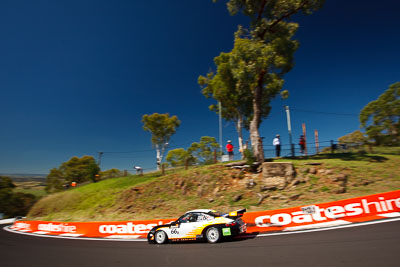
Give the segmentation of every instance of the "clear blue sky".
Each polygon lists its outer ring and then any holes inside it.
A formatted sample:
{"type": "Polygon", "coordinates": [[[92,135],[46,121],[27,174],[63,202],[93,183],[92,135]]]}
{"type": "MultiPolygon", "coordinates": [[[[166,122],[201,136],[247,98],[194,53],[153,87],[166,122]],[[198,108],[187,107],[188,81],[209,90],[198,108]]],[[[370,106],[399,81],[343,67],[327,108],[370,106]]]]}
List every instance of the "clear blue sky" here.
{"type": "MultiPolygon", "coordinates": [[[[207,109],[212,102],[204,98],[197,83],[198,76],[206,74],[209,69],[214,67],[213,58],[223,51],[228,52],[232,48],[234,32],[239,24],[248,24],[248,19],[242,16],[230,17],[223,1],[213,4],[211,0],[170,1],[160,0],[149,1],[63,0],[54,1],[2,0],[0,7],[0,173],[45,173],[74,156],[92,155],[97,157],[97,151],[128,152],[103,155],[102,169],[116,168],[132,170],[134,164],[148,169],[155,168],[155,151],[151,148],[150,134],[142,130],[141,115],[157,112],[177,115],[182,123],[171,143],[171,148],[186,147],[204,135],[218,137],[218,116],[207,109]]],[[[310,16],[298,16],[300,27],[296,38],[302,43],[295,56],[296,67],[285,77],[285,89],[290,90],[290,98],[284,101],[275,99],[270,117],[260,126],[261,135],[265,137],[265,144],[269,146],[275,134],[280,132],[283,143],[288,143],[285,112],[281,106],[288,105],[292,108],[292,125],[295,142],[301,133],[301,123],[306,123],[308,131],[307,138],[313,141],[313,130],[318,128],[321,141],[335,139],[359,128],[358,117],[306,112],[302,110],[332,113],[357,114],[369,102],[375,99],[393,83],[400,81],[400,22],[399,18],[400,2],[395,0],[365,1],[327,0],[323,9],[310,16]]],[[[224,140],[231,139],[237,148],[237,137],[232,124],[224,122],[223,132],[224,140]]]]}

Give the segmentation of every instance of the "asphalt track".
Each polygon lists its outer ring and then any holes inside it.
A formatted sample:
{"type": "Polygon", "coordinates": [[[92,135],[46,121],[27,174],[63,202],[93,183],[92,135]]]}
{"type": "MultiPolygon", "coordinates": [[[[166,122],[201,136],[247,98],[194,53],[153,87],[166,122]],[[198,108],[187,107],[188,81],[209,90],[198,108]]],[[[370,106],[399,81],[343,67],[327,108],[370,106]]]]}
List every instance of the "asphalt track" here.
{"type": "Polygon", "coordinates": [[[384,223],[332,230],[274,236],[260,237],[215,244],[199,243],[179,243],[163,245],[151,245],[145,242],[100,241],[61,239],[31,236],[12,233],[0,229],[0,267],[53,266],[67,267],[78,266],[185,266],[189,267],[198,266],[242,266],[246,267],[257,266],[394,266],[400,266],[400,221],[393,221],[384,223]]]}

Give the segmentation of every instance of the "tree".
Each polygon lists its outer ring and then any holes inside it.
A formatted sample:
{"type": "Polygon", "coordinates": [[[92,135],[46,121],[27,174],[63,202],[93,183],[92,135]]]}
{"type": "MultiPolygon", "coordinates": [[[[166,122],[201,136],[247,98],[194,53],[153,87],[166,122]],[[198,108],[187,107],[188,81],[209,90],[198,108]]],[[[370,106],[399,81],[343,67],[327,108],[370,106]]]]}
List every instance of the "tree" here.
{"type": "Polygon", "coordinates": [[[182,148],[177,148],[179,149],[174,149],[169,151],[166,157],[166,161],[172,166],[174,167],[181,166],[185,166],[186,162],[188,161],[189,166],[190,165],[194,163],[195,161],[194,157],[190,154],[190,152],[182,148]]]}
{"type": "Polygon", "coordinates": [[[99,174],[100,169],[93,156],[84,156],[80,158],[73,156],[69,161],[62,163],[60,167],[51,169],[49,174],[47,177],[47,181],[46,192],[54,192],[61,191],[66,183],[76,182],[79,183],[87,182],[89,181],[96,182],[96,174],[99,174]]]}
{"type": "Polygon", "coordinates": [[[52,168],[47,176],[46,187],[45,189],[47,193],[52,193],[60,191],[64,189],[64,186],[67,182],[62,171],[56,168],[52,168]]]}
{"type": "Polygon", "coordinates": [[[160,170],[161,163],[167,146],[168,146],[171,136],[175,133],[181,122],[178,120],[177,116],[170,117],[168,113],[164,114],[153,113],[152,115],[144,115],[142,119],[143,124],[144,124],[143,128],[145,131],[149,131],[152,135],[151,141],[153,145],[156,149],[156,159],[157,169],[160,170]]]}
{"type": "Polygon", "coordinates": [[[3,189],[12,189],[16,187],[14,183],[13,183],[11,178],[7,176],[0,176],[0,190],[3,189]]]}
{"type": "Polygon", "coordinates": [[[364,135],[360,130],[357,130],[355,131],[339,138],[338,139],[339,143],[344,144],[355,144],[353,143],[364,144],[366,141],[366,139],[364,135]]]}
{"type": "MultiPolygon", "coordinates": [[[[221,116],[228,121],[233,121],[238,134],[239,149],[242,153],[243,157],[243,149],[244,151],[242,128],[248,129],[252,111],[252,104],[251,97],[248,92],[249,90],[247,84],[242,84],[234,77],[231,55],[233,53],[222,53],[214,59],[214,61],[217,67],[217,73],[209,72],[206,77],[204,76],[199,76],[198,83],[203,88],[202,92],[205,97],[216,99],[221,105],[221,116]]],[[[219,113],[219,105],[212,104],[209,108],[213,111],[219,113]]]]}
{"type": "Polygon", "coordinates": [[[29,211],[32,206],[37,202],[37,198],[33,194],[18,192],[14,193],[13,193],[11,197],[10,204],[5,213],[9,217],[25,216],[29,211]]]}
{"type": "Polygon", "coordinates": [[[34,195],[20,192],[13,192],[13,189],[16,187],[10,178],[5,176],[0,176],[0,213],[3,213],[6,217],[25,216],[33,205],[37,200],[37,199],[34,195]]]}
{"type": "Polygon", "coordinates": [[[251,93],[253,113],[250,125],[250,137],[252,144],[252,149],[255,156],[258,161],[263,161],[263,151],[262,144],[259,132],[259,128],[262,118],[266,116],[263,112],[264,104],[269,102],[281,91],[283,84],[283,75],[293,68],[293,56],[298,46],[298,42],[292,39],[299,25],[288,21],[292,16],[300,12],[304,14],[310,14],[314,11],[318,10],[323,4],[324,0],[229,0],[227,4],[229,12],[234,15],[241,12],[251,18],[250,30],[245,30],[241,26],[236,34],[234,48],[235,52],[233,57],[236,68],[233,72],[235,77],[240,83],[249,85],[251,93]]]}
{"type": "Polygon", "coordinates": [[[205,136],[201,137],[201,138],[199,143],[195,142],[188,148],[189,153],[195,158],[196,158],[196,161],[200,161],[203,164],[212,164],[214,161],[214,151],[218,151],[220,146],[219,145],[214,137],[205,136]]]}
{"type": "Polygon", "coordinates": [[[12,190],[16,187],[10,178],[6,176],[0,176],[0,213],[4,214],[8,217],[9,210],[11,206],[11,201],[13,193],[12,190]]]}
{"type": "Polygon", "coordinates": [[[375,144],[380,145],[400,145],[400,82],[392,84],[378,99],[367,104],[361,111],[359,117],[362,127],[366,129],[366,133],[370,139],[374,140],[375,144]]]}
{"type": "Polygon", "coordinates": [[[63,174],[67,182],[75,182],[80,183],[89,181],[96,182],[96,174],[99,174],[100,169],[93,156],[84,156],[80,158],[74,156],[69,161],[65,162],[61,165],[59,169],[63,174]]]}

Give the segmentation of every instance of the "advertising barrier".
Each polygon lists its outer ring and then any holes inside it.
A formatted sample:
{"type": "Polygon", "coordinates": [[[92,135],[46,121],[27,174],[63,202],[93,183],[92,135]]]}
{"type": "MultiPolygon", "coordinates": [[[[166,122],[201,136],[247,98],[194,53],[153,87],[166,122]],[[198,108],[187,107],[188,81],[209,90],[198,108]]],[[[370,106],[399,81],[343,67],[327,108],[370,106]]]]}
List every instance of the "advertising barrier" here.
{"type": "MultiPolygon", "coordinates": [[[[362,222],[392,217],[400,217],[400,190],[396,191],[319,204],[282,209],[270,211],[248,212],[244,214],[243,219],[247,224],[247,233],[263,233],[281,231],[291,231],[332,226],[362,222]]],[[[80,236],[89,237],[118,238],[125,238],[129,239],[140,238],[146,238],[148,232],[154,226],[168,223],[177,219],[169,219],[134,221],[104,222],[61,222],[39,221],[15,221],[11,228],[18,231],[49,235],[54,235],[76,237],[80,236]]]]}

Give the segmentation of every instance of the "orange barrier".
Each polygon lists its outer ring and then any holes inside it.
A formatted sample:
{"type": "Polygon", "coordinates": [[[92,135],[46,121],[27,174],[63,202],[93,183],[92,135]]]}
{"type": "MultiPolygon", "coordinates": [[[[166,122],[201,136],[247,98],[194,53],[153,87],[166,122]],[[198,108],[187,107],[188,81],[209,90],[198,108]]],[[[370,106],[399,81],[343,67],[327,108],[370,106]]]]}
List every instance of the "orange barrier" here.
{"type": "Polygon", "coordinates": [[[355,198],[307,206],[290,208],[270,211],[250,212],[244,214],[243,218],[248,224],[248,232],[259,232],[286,231],[297,230],[310,228],[323,227],[360,222],[391,217],[400,217],[400,190],[391,192],[378,194],[355,198]]]}
{"type": "MultiPolygon", "coordinates": [[[[310,228],[325,227],[343,224],[347,224],[391,217],[400,217],[400,190],[396,191],[349,199],[326,203],[270,211],[250,212],[244,214],[243,219],[248,225],[248,233],[260,233],[278,231],[290,231],[310,228]]],[[[60,222],[38,221],[16,221],[11,228],[18,231],[52,235],[69,236],[102,237],[107,238],[145,238],[148,232],[152,227],[170,222],[177,219],[161,219],[159,220],[131,221],[107,222],[60,222]]]]}
{"type": "Polygon", "coordinates": [[[16,221],[11,228],[15,230],[26,232],[32,232],[42,234],[46,234],[68,236],[102,237],[113,238],[145,238],[150,229],[155,226],[168,223],[177,219],[162,219],[158,220],[132,221],[102,222],[60,222],[38,221],[16,221]]]}

